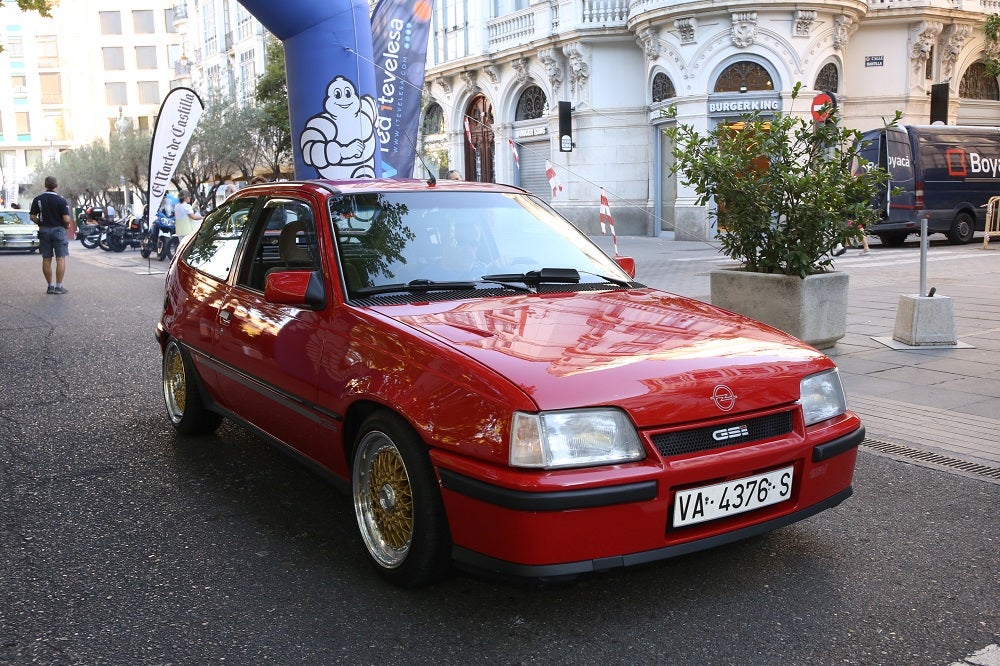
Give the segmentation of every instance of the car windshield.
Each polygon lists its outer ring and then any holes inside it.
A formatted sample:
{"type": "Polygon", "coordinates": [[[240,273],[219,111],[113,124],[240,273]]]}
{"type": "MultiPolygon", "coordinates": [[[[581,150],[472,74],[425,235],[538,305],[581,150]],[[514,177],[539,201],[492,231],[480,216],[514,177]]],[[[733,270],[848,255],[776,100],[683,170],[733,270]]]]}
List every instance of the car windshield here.
{"type": "Polygon", "coordinates": [[[27,211],[13,210],[6,210],[4,211],[0,211],[0,224],[25,225],[33,224],[27,211]]]}
{"type": "Polygon", "coordinates": [[[377,192],[331,198],[330,210],[345,279],[352,293],[377,293],[381,288],[399,284],[423,291],[434,288],[467,289],[485,282],[520,288],[545,283],[630,282],[629,276],[582,233],[532,195],[494,192],[377,192]]]}

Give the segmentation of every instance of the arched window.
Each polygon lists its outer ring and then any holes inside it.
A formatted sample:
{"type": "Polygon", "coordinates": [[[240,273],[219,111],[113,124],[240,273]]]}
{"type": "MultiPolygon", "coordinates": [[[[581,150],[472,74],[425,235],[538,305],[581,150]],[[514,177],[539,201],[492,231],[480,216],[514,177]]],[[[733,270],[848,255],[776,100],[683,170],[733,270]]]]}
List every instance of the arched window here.
{"type": "Polygon", "coordinates": [[[821,68],[815,80],[814,89],[834,93],[839,91],[839,72],[835,64],[829,63],[821,68]]]}
{"type": "Polygon", "coordinates": [[[537,86],[530,86],[522,92],[518,100],[515,115],[515,121],[529,120],[541,118],[543,115],[547,100],[543,91],[537,86]]]}
{"type": "Polygon", "coordinates": [[[441,106],[433,102],[426,108],[422,125],[421,132],[425,135],[439,134],[444,132],[444,115],[441,106]]]}
{"type": "Polygon", "coordinates": [[[749,61],[740,61],[726,67],[719,76],[714,87],[714,93],[757,91],[768,91],[773,90],[773,84],[772,77],[764,67],[757,63],[749,61]]]}
{"type": "Polygon", "coordinates": [[[990,75],[985,64],[980,61],[972,64],[965,72],[960,82],[959,93],[959,98],[996,101],[1000,100],[1000,86],[996,77],[990,75]]]}
{"type": "Polygon", "coordinates": [[[659,102],[676,97],[676,93],[674,85],[671,79],[663,72],[655,74],[652,85],[652,102],[659,102]]]}

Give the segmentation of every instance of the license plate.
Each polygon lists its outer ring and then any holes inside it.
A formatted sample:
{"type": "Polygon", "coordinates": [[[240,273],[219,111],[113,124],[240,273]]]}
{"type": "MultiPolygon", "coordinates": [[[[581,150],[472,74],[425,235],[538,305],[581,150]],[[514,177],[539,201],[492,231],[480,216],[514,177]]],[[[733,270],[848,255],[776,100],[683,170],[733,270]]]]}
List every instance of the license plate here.
{"type": "Polygon", "coordinates": [[[676,492],[673,514],[673,527],[681,527],[717,519],[753,510],[785,501],[791,497],[793,474],[793,467],[788,467],[758,475],[682,491],[676,492]]]}

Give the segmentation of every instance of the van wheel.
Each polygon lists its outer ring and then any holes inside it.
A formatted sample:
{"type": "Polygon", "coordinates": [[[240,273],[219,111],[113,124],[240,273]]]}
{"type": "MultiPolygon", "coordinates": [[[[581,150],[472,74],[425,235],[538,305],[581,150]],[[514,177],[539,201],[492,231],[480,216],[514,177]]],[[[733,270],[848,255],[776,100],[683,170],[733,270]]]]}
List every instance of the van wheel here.
{"type": "Polygon", "coordinates": [[[951,244],[965,244],[969,243],[974,239],[975,225],[975,219],[967,212],[961,212],[957,214],[947,235],[951,244]]]}
{"type": "Polygon", "coordinates": [[[878,237],[880,240],[881,244],[887,247],[901,247],[906,240],[907,234],[879,234],[878,237]]]}

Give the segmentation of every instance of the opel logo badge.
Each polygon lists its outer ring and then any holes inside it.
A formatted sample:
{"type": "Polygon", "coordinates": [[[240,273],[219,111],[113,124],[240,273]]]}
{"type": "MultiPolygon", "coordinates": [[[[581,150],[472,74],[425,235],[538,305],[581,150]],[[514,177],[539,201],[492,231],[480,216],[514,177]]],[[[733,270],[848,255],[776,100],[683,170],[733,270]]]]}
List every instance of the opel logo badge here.
{"type": "Polygon", "coordinates": [[[735,393],[726,385],[717,385],[714,389],[711,399],[721,411],[729,411],[733,409],[735,405],[737,397],[735,393]]]}

